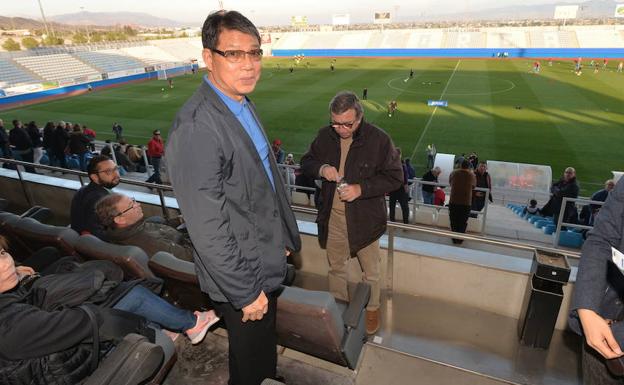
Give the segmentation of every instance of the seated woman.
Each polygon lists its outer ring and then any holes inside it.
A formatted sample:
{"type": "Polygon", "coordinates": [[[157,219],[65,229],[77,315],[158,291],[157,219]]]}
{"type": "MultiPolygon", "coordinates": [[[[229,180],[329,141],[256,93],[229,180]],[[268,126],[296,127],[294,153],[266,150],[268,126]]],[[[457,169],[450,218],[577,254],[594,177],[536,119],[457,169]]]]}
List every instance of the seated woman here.
{"type": "Polygon", "coordinates": [[[108,320],[139,320],[144,327],[145,320],[169,330],[184,332],[194,345],[201,342],[210,326],[219,320],[214,311],[192,313],[175,307],[141,285],[139,281],[121,282],[107,279],[110,275],[107,270],[113,271],[119,267],[111,263],[108,267],[106,261],[97,261],[96,265],[105,269],[84,269],[79,271],[40,277],[30,267],[16,266],[12,256],[7,250],[7,239],[0,235],[0,342],[0,384],[37,384],[41,383],[68,384],[77,383],[90,374],[93,330],[89,313],[93,313],[98,323],[100,339],[106,341],[102,334],[119,327],[118,321],[107,324],[108,320]],[[85,310],[79,305],[86,305],[89,310],[85,310]]]}

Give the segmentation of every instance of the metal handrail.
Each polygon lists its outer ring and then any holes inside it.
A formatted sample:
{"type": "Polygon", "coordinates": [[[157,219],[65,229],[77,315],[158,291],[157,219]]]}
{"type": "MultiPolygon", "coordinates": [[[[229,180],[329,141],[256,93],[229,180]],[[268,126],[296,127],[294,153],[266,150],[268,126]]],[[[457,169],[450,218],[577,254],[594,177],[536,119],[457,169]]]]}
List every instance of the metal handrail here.
{"type": "MultiPolygon", "coordinates": [[[[480,243],[511,248],[519,250],[530,251],[536,249],[532,245],[516,242],[497,239],[488,237],[454,232],[437,228],[430,228],[425,226],[388,222],[387,225],[390,230],[388,233],[388,254],[390,259],[392,257],[394,250],[393,244],[395,235],[393,230],[400,229],[425,234],[465,240],[475,241],[480,243]]],[[[81,185],[84,185],[82,178],[89,175],[85,172],[20,161],[12,159],[0,158],[0,162],[24,166],[30,166],[51,171],[58,171],[79,177],[81,185]]],[[[143,182],[122,178],[120,178],[120,183],[149,188],[156,189],[160,197],[162,211],[164,216],[168,217],[167,207],[164,198],[164,191],[173,191],[172,186],[143,182]]],[[[552,252],[561,253],[573,258],[580,258],[580,253],[556,248],[551,248],[539,246],[540,249],[552,252]]],[[[316,215],[318,210],[307,207],[295,205],[291,205],[293,211],[299,213],[316,215]]],[[[22,174],[18,167],[17,172],[28,201],[30,205],[34,204],[28,195],[25,182],[22,177],[22,174]]]]}
{"type": "MultiPolygon", "coordinates": [[[[495,246],[500,246],[527,251],[535,250],[535,246],[530,245],[519,242],[507,241],[485,236],[473,235],[461,233],[457,233],[452,231],[418,225],[404,224],[396,222],[387,222],[387,227],[391,229],[397,229],[417,232],[430,235],[441,236],[447,238],[451,238],[474,241],[495,246]]],[[[573,258],[580,258],[580,253],[562,249],[539,246],[539,249],[555,253],[564,254],[573,258]]],[[[292,205],[291,207],[294,212],[306,214],[317,214],[318,210],[302,206],[292,205]]],[[[394,237],[393,233],[389,231],[388,238],[394,237]]]]}
{"type": "Polygon", "coordinates": [[[555,233],[553,239],[553,246],[556,247],[560,241],[561,228],[565,226],[566,227],[577,228],[587,230],[591,230],[594,226],[590,226],[572,223],[564,222],[563,220],[566,208],[568,202],[581,203],[585,205],[597,205],[602,206],[605,202],[601,201],[597,201],[585,198],[576,198],[564,197],[561,205],[559,214],[555,233]]]}
{"type": "MultiPolygon", "coordinates": [[[[37,164],[16,160],[14,159],[0,158],[0,163],[6,163],[24,166],[29,166],[38,169],[44,169],[50,171],[55,171],[76,176],[77,176],[82,187],[84,185],[83,177],[90,178],[86,172],[52,166],[37,164]]],[[[152,183],[148,183],[124,178],[120,178],[120,183],[153,189],[156,189],[160,199],[163,216],[168,219],[169,215],[164,197],[164,191],[174,191],[171,186],[152,183]]],[[[28,204],[32,206],[34,203],[27,190],[23,178],[22,173],[17,166],[16,168],[17,174],[25,194],[28,204]]]]}

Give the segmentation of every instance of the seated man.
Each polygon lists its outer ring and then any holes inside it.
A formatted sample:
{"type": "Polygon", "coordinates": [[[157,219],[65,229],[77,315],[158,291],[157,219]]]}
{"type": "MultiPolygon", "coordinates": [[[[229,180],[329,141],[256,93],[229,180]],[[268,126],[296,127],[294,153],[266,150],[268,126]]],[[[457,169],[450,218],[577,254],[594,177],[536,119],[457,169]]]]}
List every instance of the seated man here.
{"type": "Polygon", "coordinates": [[[87,167],[87,172],[90,180],[89,184],[82,187],[77,191],[72,200],[70,214],[71,228],[80,234],[92,234],[100,238],[102,235],[102,229],[96,216],[95,211],[95,204],[101,198],[109,194],[111,189],[119,185],[120,177],[117,165],[107,156],[100,155],[92,158],[87,167]]]}
{"type": "Polygon", "coordinates": [[[7,240],[0,235],[0,331],[0,384],[72,384],[80,382],[91,373],[93,328],[90,313],[79,306],[84,304],[97,320],[102,349],[129,332],[150,335],[145,322],[157,324],[168,330],[185,332],[193,344],[201,342],[210,326],[219,320],[213,311],[193,313],[173,306],[140,284],[140,280],[123,282],[113,277],[123,275],[113,273],[118,267],[110,262],[110,266],[94,265],[76,271],[40,277],[27,267],[17,267],[10,253],[6,250],[7,240]]]}
{"type": "Polygon", "coordinates": [[[103,239],[112,243],[124,245],[133,245],[141,248],[150,256],[159,251],[166,251],[183,260],[193,262],[193,248],[189,236],[166,224],[149,222],[145,220],[140,203],[129,197],[122,194],[111,193],[97,202],[95,210],[99,221],[103,228],[103,239]]]}

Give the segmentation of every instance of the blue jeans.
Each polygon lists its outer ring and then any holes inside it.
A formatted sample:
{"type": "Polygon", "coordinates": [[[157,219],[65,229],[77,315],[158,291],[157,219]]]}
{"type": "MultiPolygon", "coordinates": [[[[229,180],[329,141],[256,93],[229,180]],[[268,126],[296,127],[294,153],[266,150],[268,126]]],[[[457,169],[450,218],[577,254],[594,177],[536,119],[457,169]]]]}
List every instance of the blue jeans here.
{"type": "Polygon", "coordinates": [[[423,203],[431,205],[435,204],[434,203],[434,193],[432,192],[428,192],[423,190],[422,193],[423,199],[423,203]]]}
{"type": "Polygon", "coordinates": [[[194,327],[197,321],[195,315],[189,311],[178,308],[169,303],[142,286],[138,285],[130,290],[114,307],[115,309],[127,311],[134,314],[142,316],[150,322],[156,323],[169,330],[176,331],[184,331],[194,327]]]}

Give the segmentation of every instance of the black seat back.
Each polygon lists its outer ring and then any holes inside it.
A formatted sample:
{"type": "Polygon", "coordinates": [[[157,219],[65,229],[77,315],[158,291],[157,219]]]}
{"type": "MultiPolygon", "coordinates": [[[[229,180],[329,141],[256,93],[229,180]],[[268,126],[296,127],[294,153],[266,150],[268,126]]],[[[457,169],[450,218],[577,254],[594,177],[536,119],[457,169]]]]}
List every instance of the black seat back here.
{"type": "Polygon", "coordinates": [[[149,258],[141,248],[134,246],[128,246],[112,244],[104,241],[90,234],[79,236],[75,246],[79,255],[85,259],[90,260],[108,260],[116,264],[122,268],[127,278],[154,278],[155,276],[148,266],[148,262],[149,258]]]}
{"type": "Polygon", "coordinates": [[[20,218],[16,221],[11,220],[6,222],[4,226],[7,228],[9,233],[20,240],[22,244],[28,248],[31,254],[37,250],[47,246],[52,246],[57,248],[63,255],[72,256],[77,256],[75,246],[78,240],[79,236],[75,231],[68,227],[56,226],[44,224],[32,218],[20,218]]]}

